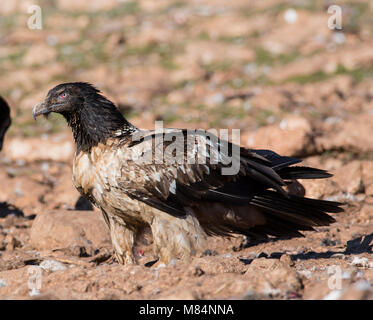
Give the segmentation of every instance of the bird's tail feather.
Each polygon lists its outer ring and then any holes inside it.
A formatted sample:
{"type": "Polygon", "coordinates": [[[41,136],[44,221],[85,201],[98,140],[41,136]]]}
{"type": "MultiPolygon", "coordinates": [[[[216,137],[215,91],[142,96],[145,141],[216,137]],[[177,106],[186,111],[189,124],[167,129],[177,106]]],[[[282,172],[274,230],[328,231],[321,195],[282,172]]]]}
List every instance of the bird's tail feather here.
{"type": "Polygon", "coordinates": [[[314,226],[326,226],[336,221],[329,213],[336,213],[345,211],[341,207],[342,203],[337,202],[314,199],[299,197],[291,194],[288,198],[284,197],[277,193],[272,191],[266,191],[265,193],[256,196],[252,199],[251,203],[263,213],[266,219],[267,223],[261,226],[257,226],[250,230],[256,233],[264,233],[268,235],[279,236],[303,236],[299,231],[313,230],[314,226]]]}
{"type": "Polygon", "coordinates": [[[234,233],[243,234],[255,239],[262,239],[268,236],[285,237],[296,237],[303,236],[300,231],[314,230],[313,227],[318,226],[327,226],[336,220],[327,213],[335,213],[342,212],[341,203],[329,201],[299,197],[294,195],[290,195],[286,197],[274,191],[268,190],[259,195],[255,195],[250,201],[249,206],[235,205],[224,205],[220,203],[219,207],[207,207],[200,211],[201,222],[208,234],[228,235],[234,233]]]}
{"type": "Polygon", "coordinates": [[[297,166],[294,166],[290,167],[285,167],[278,170],[276,172],[281,178],[285,180],[304,179],[320,179],[332,177],[332,174],[331,174],[324,170],[309,167],[297,166]]]}

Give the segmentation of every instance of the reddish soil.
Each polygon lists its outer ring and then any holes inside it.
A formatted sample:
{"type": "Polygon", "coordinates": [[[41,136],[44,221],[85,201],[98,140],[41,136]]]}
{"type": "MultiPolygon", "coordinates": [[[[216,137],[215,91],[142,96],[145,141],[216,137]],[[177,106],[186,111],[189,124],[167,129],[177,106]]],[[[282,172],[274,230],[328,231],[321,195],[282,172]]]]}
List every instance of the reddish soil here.
{"type": "Polygon", "coordinates": [[[327,28],[327,8],[316,0],[309,5],[281,0],[255,1],[249,7],[246,0],[172,1],[92,1],[65,1],[34,1],[42,6],[44,21],[42,30],[29,30],[23,1],[1,2],[0,55],[0,93],[11,104],[13,123],[6,137],[0,159],[0,299],[373,299],[373,47],[371,17],[373,9],[370,1],[344,2],[343,31],[333,31],[327,28]],[[345,212],[334,216],[337,222],[304,234],[305,238],[285,239],[256,244],[239,237],[230,239],[209,238],[208,250],[185,264],[176,260],[167,266],[154,262],[150,239],[144,239],[136,249],[140,265],[124,266],[110,258],[113,252],[108,233],[99,212],[91,209],[88,203],[81,201],[71,182],[71,169],[74,147],[69,130],[59,116],[34,122],[31,113],[32,106],[43,98],[51,87],[62,81],[89,81],[96,85],[119,106],[122,112],[139,127],[153,128],[155,119],[163,119],[168,127],[209,128],[241,128],[241,144],[248,147],[270,148],[282,154],[301,157],[306,164],[329,170],[335,177],[326,180],[301,181],[309,197],[346,202],[345,212]]]}

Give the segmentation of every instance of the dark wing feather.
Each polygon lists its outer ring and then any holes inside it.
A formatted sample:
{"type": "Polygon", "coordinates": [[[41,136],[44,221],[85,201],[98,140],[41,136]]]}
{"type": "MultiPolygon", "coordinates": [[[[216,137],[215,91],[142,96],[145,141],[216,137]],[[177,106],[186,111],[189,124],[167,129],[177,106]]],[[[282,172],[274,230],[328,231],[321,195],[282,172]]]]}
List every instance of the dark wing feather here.
{"type": "MultiPolygon", "coordinates": [[[[231,203],[248,203],[248,193],[243,198],[237,202],[237,196],[223,186],[235,185],[240,179],[249,185],[254,185],[261,188],[272,188],[286,196],[286,192],[282,188],[285,184],[282,178],[272,169],[268,160],[243,148],[239,148],[240,152],[240,167],[237,175],[222,175],[221,169],[229,166],[221,161],[214,163],[211,159],[222,159],[225,155],[218,154],[221,141],[217,139],[211,145],[207,145],[206,164],[199,164],[197,152],[193,154],[196,163],[188,165],[187,153],[183,155],[182,164],[176,163],[163,159],[163,163],[156,163],[152,162],[147,164],[132,162],[123,167],[123,171],[135,170],[137,177],[137,187],[129,191],[130,195],[139,199],[145,198],[147,203],[159,208],[163,202],[165,212],[175,215],[175,210],[180,211],[180,207],[177,207],[177,203],[184,205],[193,203],[199,200],[213,198],[212,191],[217,190],[215,194],[219,194],[231,203]]],[[[137,146],[144,156],[150,153],[154,159],[157,146],[154,139],[159,138],[159,133],[150,132],[147,136],[135,142],[132,141],[122,147],[132,150],[137,146]]],[[[174,131],[175,135],[181,135],[184,139],[180,140],[182,150],[187,150],[186,130],[174,131]]],[[[163,149],[172,145],[176,150],[179,146],[177,141],[164,141],[163,149]]],[[[194,133],[195,143],[204,138],[200,131],[194,133]]],[[[227,149],[231,148],[231,143],[227,149]]]]}
{"type": "Polygon", "coordinates": [[[293,157],[281,156],[274,152],[274,151],[263,149],[259,149],[255,150],[249,150],[261,156],[267,160],[270,164],[270,165],[274,170],[278,170],[282,168],[287,167],[294,164],[302,162],[302,160],[293,157]]]}
{"type": "MultiPolygon", "coordinates": [[[[218,139],[208,145],[206,152],[206,163],[197,163],[198,153],[192,154],[196,163],[188,163],[188,155],[184,152],[189,147],[185,145],[186,137],[186,130],[175,131],[184,138],[180,143],[176,140],[163,142],[162,151],[173,145],[175,149],[181,147],[184,157],[180,163],[163,161],[156,163],[139,164],[135,161],[127,161],[123,168],[122,176],[128,175],[130,171],[136,172],[136,181],[129,185],[127,180],[122,182],[123,189],[130,196],[177,217],[185,216],[187,207],[192,207],[201,224],[207,233],[211,235],[228,235],[234,233],[240,233],[256,238],[262,238],[268,235],[275,236],[300,236],[302,230],[313,230],[312,226],[327,225],[335,220],[326,213],[335,213],[343,211],[340,207],[341,203],[303,198],[288,194],[282,187],[294,179],[324,178],[330,176],[326,171],[313,168],[290,166],[300,162],[299,158],[283,157],[269,150],[250,150],[240,147],[239,171],[234,175],[221,175],[221,169],[227,166],[223,155],[219,157],[218,150],[223,142],[218,139]],[[221,159],[218,163],[213,163],[212,159],[221,159]]],[[[129,152],[155,156],[155,151],[160,145],[156,146],[155,139],[161,136],[151,132],[137,143],[126,143],[122,146],[129,152]]],[[[195,143],[201,136],[201,131],[194,132],[195,143]]]]}
{"type": "Polygon", "coordinates": [[[292,167],[286,167],[282,168],[276,172],[281,176],[282,179],[286,180],[307,179],[320,179],[332,177],[332,174],[331,174],[324,170],[313,168],[307,167],[296,166],[292,167]]]}

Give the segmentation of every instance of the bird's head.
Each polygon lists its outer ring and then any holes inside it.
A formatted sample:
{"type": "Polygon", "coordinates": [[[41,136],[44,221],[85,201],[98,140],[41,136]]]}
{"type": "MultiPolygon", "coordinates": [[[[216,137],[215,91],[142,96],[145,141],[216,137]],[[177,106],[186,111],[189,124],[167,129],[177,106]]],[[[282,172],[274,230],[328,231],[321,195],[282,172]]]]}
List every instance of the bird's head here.
{"type": "Polygon", "coordinates": [[[33,116],[35,120],[38,115],[43,115],[47,117],[51,112],[59,113],[66,116],[75,114],[80,112],[84,105],[84,103],[87,99],[87,97],[91,97],[98,94],[98,90],[91,85],[87,83],[66,83],[60,84],[55,87],[49,91],[44,101],[34,106],[33,111],[33,116]]]}
{"type": "Polygon", "coordinates": [[[54,112],[63,115],[72,129],[73,133],[78,149],[88,149],[99,142],[103,142],[108,138],[113,136],[116,131],[134,127],[126,121],[115,105],[101,94],[98,89],[87,83],[81,82],[74,83],[66,83],[60,84],[49,91],[44,101],[34,106],[33,111],[33,116],[35,120],[38,115],[48,116],[49,114],[54,112]]]}

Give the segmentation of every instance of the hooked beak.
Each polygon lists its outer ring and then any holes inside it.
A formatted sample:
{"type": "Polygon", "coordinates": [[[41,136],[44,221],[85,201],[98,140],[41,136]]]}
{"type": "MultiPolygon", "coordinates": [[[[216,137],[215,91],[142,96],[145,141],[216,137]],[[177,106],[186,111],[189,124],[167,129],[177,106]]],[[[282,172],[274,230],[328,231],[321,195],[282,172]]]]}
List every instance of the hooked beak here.
{"type": "Polygon", "coordinates": [[[46,116],[50,113],[56,111],[55,107],[58,107],[64,105],[62,104],[55,104],[50,106],[46,106],[45,103],[39,103],[34,106],[32,114],[35,121],[37,116],[42,115],[42,114],[46,116]]]}

